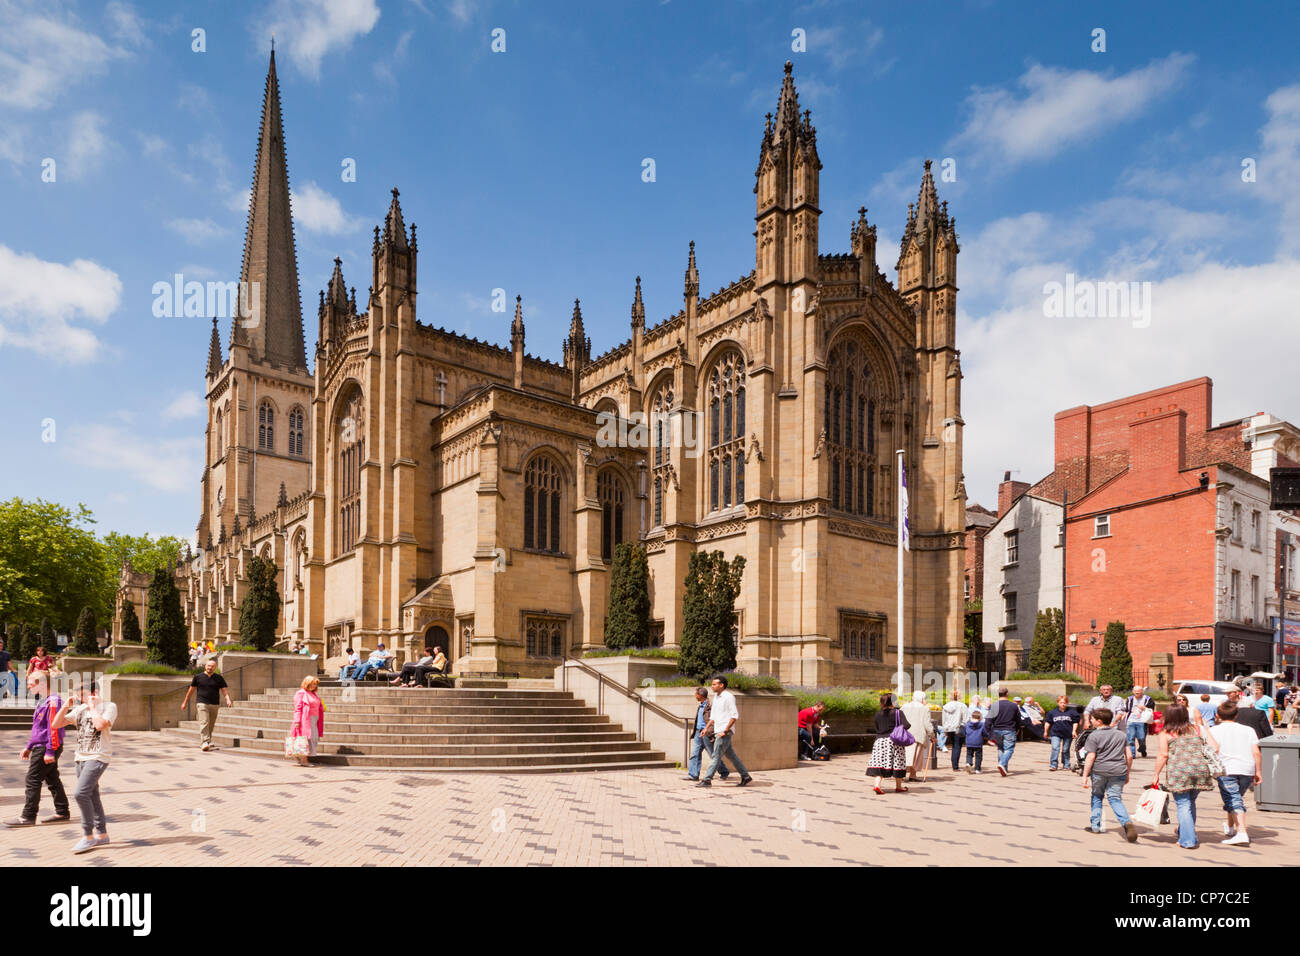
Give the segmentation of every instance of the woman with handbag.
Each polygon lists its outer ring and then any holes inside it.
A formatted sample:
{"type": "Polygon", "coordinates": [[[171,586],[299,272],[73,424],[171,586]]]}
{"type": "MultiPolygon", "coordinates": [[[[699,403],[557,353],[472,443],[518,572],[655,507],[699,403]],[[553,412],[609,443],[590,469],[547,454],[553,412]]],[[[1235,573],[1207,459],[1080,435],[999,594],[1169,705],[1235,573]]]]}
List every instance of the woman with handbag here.
{"type": "Polygon", "coordinates": [[[316,755],[318,742],[323,737],[324,723],[324,706],[318,694],[319,680],[316,676],[306,676],[294,698],[294,715],[285,744],[285,755],[294,757],[301,766],[307,766],[309,757],[316,755]]]}
{"type": "Polygon", "coordinates": [[[1167,771],[1164,787],[1173,796],[1178,820],[1178,843],[1182,848],[1195,849],[1199,844],[1196,834],[1196,798],[1200,791],[1216,788],[1216,778],[1224,773],[1219,757],[1217,740],[1202,736],[1191,722],[1187,707],[1173,706],[1166,709],[1164,729],[1159,739],[1159,749],[1151,786],[1160,786],[1161,771],[1167,771]]]}
{"type": "Polygon", "coordinates": [[[876,738],[865,774],[878,779],[872,788],[877,795],[884,795],[880,785],[881,779],[892,777],[895,781],[895,792],[903,793],[908,791],[902,780],[907,774],[906,749],[915,742],[909,730],[910,722],[896,706],[892,694],[885,694],[881,696],[880,708],[875,718],[876,738]]]}

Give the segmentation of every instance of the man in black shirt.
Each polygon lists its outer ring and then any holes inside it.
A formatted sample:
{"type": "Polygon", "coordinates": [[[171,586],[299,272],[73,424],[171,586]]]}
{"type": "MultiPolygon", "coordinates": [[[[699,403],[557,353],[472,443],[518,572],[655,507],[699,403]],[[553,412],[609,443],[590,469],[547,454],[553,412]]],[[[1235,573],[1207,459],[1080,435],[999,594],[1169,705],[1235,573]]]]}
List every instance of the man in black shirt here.
{"type": "Polygon", "coordinates": [[[998,699],[990,710],[990,715],[988,721],[993,738],[998,741],[1000,753],[998,761],[998,770],[1001,776],[1007,776],[1009,763],[1014,751],[1018,731],[1030,722],[1022,716],[1019,706],[1009,699],[1007,689],[1003,687],[998,690],[998,699]]]}
{"type": "Polygon", "coordinates": [[[1260,739],[1273,735],[1273,733],[1267,712],[1254,708],[1249,702],[1242,704],[1242,694],[1240,690],[1235,689],[1227,692],[1227,699],[1238,706],[1237,723],[1252,728],[1260,739]]]}
{"type": "Polygon", "coordinates": [[[233,706],[226,682],[222,676],[216,672],[216,657],[209,657],[204,666],[204,672],[195,675],[181,705],[182,712],[187,711],[188,703],[192,694],[197,690],[197,715],[200,726],[201,750],[206,751],[213,749],[212,734],[217,717],[220,703],[219,696],[224,694],[226,706],[233,706]]]}

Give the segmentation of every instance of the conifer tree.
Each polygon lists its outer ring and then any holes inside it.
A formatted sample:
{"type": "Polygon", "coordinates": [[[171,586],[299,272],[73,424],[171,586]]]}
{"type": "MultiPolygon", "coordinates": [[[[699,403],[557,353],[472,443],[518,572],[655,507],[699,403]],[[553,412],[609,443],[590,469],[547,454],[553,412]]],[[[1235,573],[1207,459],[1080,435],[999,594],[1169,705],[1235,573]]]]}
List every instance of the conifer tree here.
{"type": "Polygon", "coordinates": [[[152,663],[159,663],[183,669],[188,665],[187,630],[180,602],[180,596],[172,577],[170,566],[160,566],[155,570],[148,594],[148,612],[146,617],[145,640],[147,647],[147,660],[152,663]]]}
{"type": "Polygon", "coordinates": [[[133,602],[128,600],[123,602],[121,633],[120,643],[135,644],[141,644],[142,634],[138,618],[133,602]]]}
{"type": "Polygon", "coordinates": [[[29,652],[28,657],[34,656],[37,646],[43,646],[49,654],[54,655],[58,649],[57,635],[48,618],[43,618],[39,630],[35,632],[34,641],[29,652]]]}
{"type": "Polygon", "coordinates": [[[1132,657],[1127,646],[1126,628],[1122,621],[1112,621],[1107,626],[1100,658],[1098,686],[1110,685],[1117,690],[1131,688],[1133,679],[1132,668],[1132,657]]]}
{"type": "Polygon", "coordinates": [[[255,647],[260,651],[269,651],[275,642],[281,602],[276,580],[278,569],[272,560],[254,557],[245,572],[249,587],[241,605],[239,626],[241,642],[255,647]]]}
{"type": "Polygon", "coordinates": [[[604,645],[612,649],[619,649],[648,646],[650,639],[650,600],[648,590],[649,569],[645,550],[641,545],[626,543],[617,546],[614,557],[608,612],[604,630],[604,645]]]}
{"type": "Polygon", "coordinates": [[[682,673],[701,680],[716,672],[734,670],[736,663],[736,645],[732,635],[736,598],[740,592],[745,559],[739,556],[728,562],[720,551],[695,553],[691,555],[686,578],[683,605],[683,629],[679,662],[682,673]]]}
{"type": "Polygon", "coordinates": [[[100,653],[97,636],[97,627],[94,611],[87,605],[82,609],[77,622],[73,644],[73,650],[76,654],[86,656],[94,656],[100,653]]]}
{"type": "Polygon", "coordinates": [[[1035,673],[1048,673],[1059,672],[1064,665],[1065,638],[1062,614],[1061,609],[1049,608],[1038,612],[1030,654],[1029,669],[1035,673]]]}
{"type": "Polygon", "coordinates": [[[37,634],[31,626],[26,624],[18,624],[15,633],[15,650],[10,650],[13,657],[25,664],[34,654],[37,641],[37,634]]]}

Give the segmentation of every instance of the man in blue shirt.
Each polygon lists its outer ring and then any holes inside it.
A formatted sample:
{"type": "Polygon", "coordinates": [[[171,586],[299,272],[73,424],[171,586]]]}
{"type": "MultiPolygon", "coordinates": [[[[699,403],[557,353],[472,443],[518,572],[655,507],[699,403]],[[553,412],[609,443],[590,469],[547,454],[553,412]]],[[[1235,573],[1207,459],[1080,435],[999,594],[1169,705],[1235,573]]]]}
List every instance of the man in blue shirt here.
{"type": "Polygon", "coordinates": [[[1016,738],[1021,727],[1029,723],[1021,714],[1020,707],[1008,698],[1008,690],[1003,686],[998,692],[998,699],[994,704],[988,721],[993,738],[997,740],[999,747],[998,770],[1000,775],[1004,777],[1008,775],[1009,763],[1015,748],[1016,738]]]}
{"type": "MultiPolygon", "coordinates": [[[[701,769],[702,753],[707,752],[712,759],[713,749],[711,740],[702,733],[710,720],[710,707],[707,690],[703,687],[697,687],[695,691],[697,709],[692,737],[691,751],[689,755],[687,780],[698,781],[701,769]]],[[[719,769],[721,779],[726,780],[730,774],[724,762],[719,769]]]]}

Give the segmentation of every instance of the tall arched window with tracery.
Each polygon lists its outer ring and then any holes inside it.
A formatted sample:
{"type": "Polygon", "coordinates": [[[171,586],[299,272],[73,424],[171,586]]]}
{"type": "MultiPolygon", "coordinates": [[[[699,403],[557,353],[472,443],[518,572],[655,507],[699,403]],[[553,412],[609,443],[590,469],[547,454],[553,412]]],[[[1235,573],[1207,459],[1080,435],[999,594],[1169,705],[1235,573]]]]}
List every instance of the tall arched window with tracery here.
{"type": "Polygon", "coordinates": [[[708,435],[708,511],[713,512],[727,509],[744,502],[744,465],[745,393],[743,360],[738,352],[728,352],[717,361],[707,379],[708,435]]]}
{"type": "Polygon", "coordinates": [[[340,405],[335,428],[336,460],[336,553],[340,555],[352,552],[360,535],[361,522],[360,495],[360,473],[364,455],[364,442],[362,422],[362,395],[359,388],[354,388],[340,405]]]}
{"type": "Polygon", "coordinates": [[[258,449],[274,450],[274,407],[268,398],[259,404],[258,417],[258,449]]]}
{"type": "Polygon", "coordinates": [[[612,561],[616,547],[624,541],[624,534],[627,496],[624,482],[613,469],[608,468],[598,473],[597,481],[597,491],[602,510],[601,545],[602,558],[608,562],[612,561]]]}
{"type": "Polygon", "coordinates": [[[653,526],[662,527],[664,514],[663,501],[671,476],[671,416],[675,399],[672,380],[666,380],[654,394],[650,406],[651,441],[653,450],[653,526]]]}
{"type": "Polygon", "coordinates": [[[855,338],[847,338],[835,345],[828,354],[824,414],[827,454],[830,470],[830,494],[832,510],[864,517],[882,517],[876,504],[875,474],[877,461],[876,444],[879,386],[875,379],[865,344],[855,338]]]}
{"type": "Polygon", "coordinates": [[[302,456],[303,452],[304,412],[301,406],[295,406],[290,410],[288,420],[288,455],[302,456]]]}
{"type": "Polygon", "coordinates": [[[561,553],[561,530],[563,473],[561,467],[549,455],[539,454],[530,461],[525,471],[524,526],[524,548],[554,553],[561,553]]]}
{"type": "Polygon", "coordinates": [[[213,448],[212,459],[214,462],[218,461],[223,457],[225,448],[224,437],[224,423],[222,410],[220,408],[216,411],[213,432],[213,448]]]}

